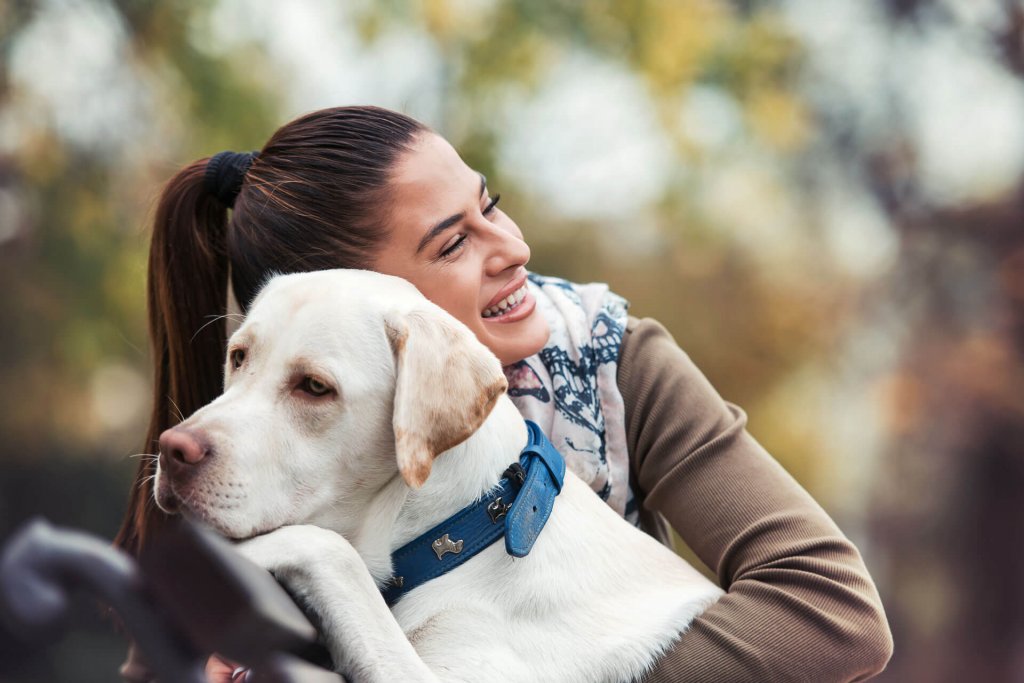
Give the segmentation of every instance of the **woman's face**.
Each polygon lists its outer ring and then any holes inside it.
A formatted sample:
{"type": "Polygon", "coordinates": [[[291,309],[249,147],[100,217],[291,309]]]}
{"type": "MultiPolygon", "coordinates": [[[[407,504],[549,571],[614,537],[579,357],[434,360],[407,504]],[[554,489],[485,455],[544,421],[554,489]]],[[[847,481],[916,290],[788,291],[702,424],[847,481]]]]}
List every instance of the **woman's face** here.
{"type": "Polygon", "coordinates": [[[536,308],[534,297],[526,289],[526,269],[531,253],[517,225],[493,202],[482,176],[468,167],[447,141],[432,132],[419,136],[413,148],[398,161],[389,182],[389,233],[371,266],[374,270],[408,279],[427,297],[470,328],[505,366],[534,354],[542,348],[549,336],[548,324],[536,308]]]}

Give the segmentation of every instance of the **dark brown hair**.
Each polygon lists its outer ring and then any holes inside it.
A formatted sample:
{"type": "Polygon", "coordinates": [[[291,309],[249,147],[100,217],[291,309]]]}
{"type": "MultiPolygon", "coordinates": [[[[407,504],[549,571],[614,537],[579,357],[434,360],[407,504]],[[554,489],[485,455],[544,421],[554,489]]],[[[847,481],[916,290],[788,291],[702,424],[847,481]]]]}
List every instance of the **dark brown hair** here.
{"type": "MultiPolygon", "coordinates": [[[[269,140],[245,176],[229,219],[227,207],[203,186],[208,158],[191,163],[168,182],[159,200],[154,221],[148,268],[148,312],[154,374],[154,401],[144,450],[155,449],[160,433],[220,395],[226,336],[225,315],[229,272],[235,297],[244,310],[270,274],[337,268],[365,268],[385,234],[385,191],[391,168],[427,127],[402,114],[374,107],[340,107],[313,112],[281,127],[269,140]]],[[[146,458],[138,467],[124,520],[115,542],[134,555],[165,520],[153,502],[154,459],[146,458]]]]}

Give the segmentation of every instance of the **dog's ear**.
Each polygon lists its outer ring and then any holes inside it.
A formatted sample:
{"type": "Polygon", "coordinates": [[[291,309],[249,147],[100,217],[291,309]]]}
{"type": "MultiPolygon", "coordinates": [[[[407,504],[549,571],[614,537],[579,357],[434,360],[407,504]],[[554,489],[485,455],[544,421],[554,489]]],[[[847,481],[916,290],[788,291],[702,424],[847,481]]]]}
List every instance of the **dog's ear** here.
{"type": "Polygon", "coordinates": [[[461,443],[479,428],[491,411],[498,398],[508,387],[498,359],[463,325],[440,310],[418,309],[411,312],[390,317],[386,322],[389,340],[396,359],[396,381],[393,421],[399,472],[410,487],[419,488],[427,478],[434,460],[439,454],[461,443]]]}

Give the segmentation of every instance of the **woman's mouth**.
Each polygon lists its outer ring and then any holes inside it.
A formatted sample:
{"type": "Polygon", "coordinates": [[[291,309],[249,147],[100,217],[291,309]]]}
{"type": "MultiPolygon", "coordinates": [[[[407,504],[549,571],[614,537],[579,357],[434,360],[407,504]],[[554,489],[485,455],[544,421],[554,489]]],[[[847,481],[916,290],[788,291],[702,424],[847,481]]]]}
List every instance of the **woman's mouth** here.
{"type": "Polygon", "coordinates": [[[509,314],[519,308],[526,299],[528,295],[527,283],[524,283],[520,288],[501,300],[496,304],[484,310],[481,314],[483,318],[498,318],[509,314]]]}

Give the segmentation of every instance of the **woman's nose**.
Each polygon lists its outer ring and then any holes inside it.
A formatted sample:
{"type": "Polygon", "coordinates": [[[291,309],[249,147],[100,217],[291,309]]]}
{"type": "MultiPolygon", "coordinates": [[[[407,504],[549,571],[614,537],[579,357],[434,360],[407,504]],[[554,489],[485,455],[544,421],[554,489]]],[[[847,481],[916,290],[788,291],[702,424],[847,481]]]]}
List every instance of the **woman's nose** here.
{"type": "Polygon", "coordinates": [[[499,226],[493,228],[488,252],[485,258],[485,273],[490,276],[496,276],[509,269],[526,265],[530,258],[531,253],[529,247],[517,229],[509,230],[499,226]]]}

